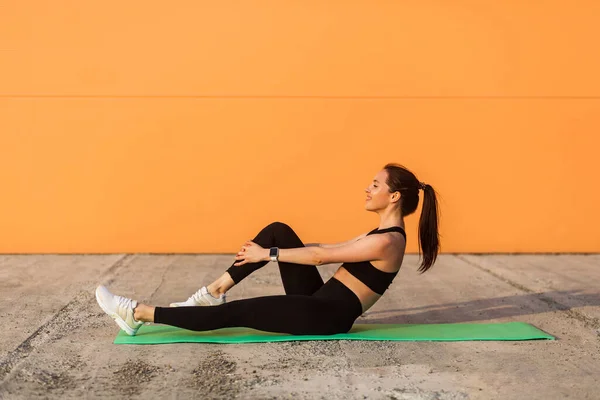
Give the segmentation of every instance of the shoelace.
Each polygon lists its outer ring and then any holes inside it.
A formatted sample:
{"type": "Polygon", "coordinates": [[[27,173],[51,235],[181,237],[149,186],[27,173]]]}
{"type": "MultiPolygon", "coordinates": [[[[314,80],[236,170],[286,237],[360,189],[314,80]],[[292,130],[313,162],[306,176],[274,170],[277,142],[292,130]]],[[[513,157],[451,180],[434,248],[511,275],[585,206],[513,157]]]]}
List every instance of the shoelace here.
{"type": "Polygon", "coordinates": [[[224,296],[223,294],[220,298],[216,298],[209,293],[207,292],[202,292],[202,287],[187,300],[193,299],[196,303],[205,304],[210,304],[211,302],[207,298],[209,297],[215,300],[222,300],[224,296]],[[206,297],[202,296],[206,293],[206,297]]]}
{"type": "Polygon", "coordinates": [[[198,291],[191,296],[190,297],[188,300],[188,301],[191,299],[198,303],[202,304],[206,302],[205,301],[201,301],[202,295],[203,295],[202,290],[203,289],[199,289],[198,291]]]}
{"type": "Polygon", "coordinates": [[[121,307],[125,309],[125,310],[132,309],[133,309],[133,300],[122,296],[116,295],[115,294],[115,299],[119,307],[121,307]]]}

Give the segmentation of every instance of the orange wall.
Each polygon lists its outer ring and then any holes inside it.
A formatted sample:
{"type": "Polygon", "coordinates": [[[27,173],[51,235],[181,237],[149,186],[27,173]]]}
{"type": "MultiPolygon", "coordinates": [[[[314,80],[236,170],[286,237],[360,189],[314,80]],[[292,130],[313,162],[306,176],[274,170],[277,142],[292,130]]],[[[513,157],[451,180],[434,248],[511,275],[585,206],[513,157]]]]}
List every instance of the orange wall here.
{"type": "MultiPolygon", "coordinates": [[[[599,130],[600,126],[600,55],[598,48],[600,5],[597,1],[547,2],[498,1],[410,2],[374,1],[184,1],[173,3],[146,1],[88,3],[8,0],[0,6],[0,253],[198,252],[203,253],[235,252],[265,225],[276,220],[289,223],[306,243],[343,241],[378,226],[377,216],[364,210],[364,188],[386,162],[400,162],[441,193],[442,252],[600,252],[599,130]]],[[[409,252],[416,252],[416,216],[408,216],[409,252]]]]}

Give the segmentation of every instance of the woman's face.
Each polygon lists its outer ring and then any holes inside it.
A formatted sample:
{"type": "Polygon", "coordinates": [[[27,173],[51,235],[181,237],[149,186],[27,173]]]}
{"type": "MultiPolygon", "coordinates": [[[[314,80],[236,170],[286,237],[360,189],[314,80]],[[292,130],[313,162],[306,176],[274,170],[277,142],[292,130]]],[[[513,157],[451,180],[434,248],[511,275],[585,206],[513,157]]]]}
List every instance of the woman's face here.
{"type": "Polygon", "coordinates": [[[372,182],[365,191],[366,191],[365,207],[368,209],[377,209],[386,208],[389,203],[391,193],[389,193],[389,188],[386,183],[387,175],[387,171],[384,169],[375,175],[372,182]]]}

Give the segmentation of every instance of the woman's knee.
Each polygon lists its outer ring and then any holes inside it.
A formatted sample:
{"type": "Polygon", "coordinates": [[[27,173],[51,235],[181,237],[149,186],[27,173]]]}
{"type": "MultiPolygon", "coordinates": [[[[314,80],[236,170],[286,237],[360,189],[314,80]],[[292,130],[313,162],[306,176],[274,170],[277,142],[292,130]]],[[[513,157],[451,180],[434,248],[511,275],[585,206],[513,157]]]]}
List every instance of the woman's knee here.
{"type": "Polygon", "coordinates": [[[281,248],[292,248],[305,246],[301,240],[295,232],[289,225],[282,222],[277,221],[268,225],[265,229],[273,235],[274,245],[281,248]]]}
{"type": "Polygon", "coordinates": [[[297,236],[293,229],[287,224],[280,222],[276,221],[268,225],[268,228],[273,231],[276,237],[281,238],[285,238],[291,236],[297,236]]]}
{"type": "Polygon", "coordinates": [[[282,222],[276,221],[268,225],[267,228],[269,228],[277,231],[288,230],[292,230],[290,226],[282,222]]]}

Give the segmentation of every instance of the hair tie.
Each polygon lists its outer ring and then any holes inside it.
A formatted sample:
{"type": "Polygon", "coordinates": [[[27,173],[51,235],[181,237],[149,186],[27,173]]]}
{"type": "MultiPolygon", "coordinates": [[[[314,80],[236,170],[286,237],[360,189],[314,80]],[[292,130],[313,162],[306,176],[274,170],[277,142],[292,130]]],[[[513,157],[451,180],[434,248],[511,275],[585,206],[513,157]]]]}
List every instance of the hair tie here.
{"type": "Polygon", "coordinates": [[[424,182],[419,182],[419,188],[423,190],[425,189],[426,185],[424,182]]]}

